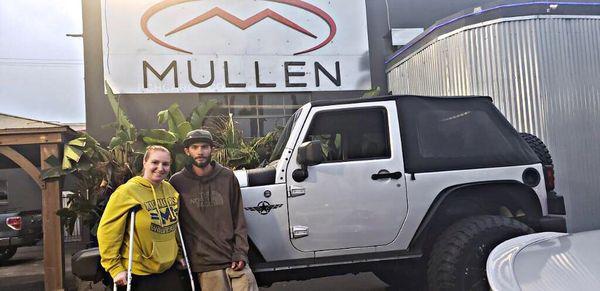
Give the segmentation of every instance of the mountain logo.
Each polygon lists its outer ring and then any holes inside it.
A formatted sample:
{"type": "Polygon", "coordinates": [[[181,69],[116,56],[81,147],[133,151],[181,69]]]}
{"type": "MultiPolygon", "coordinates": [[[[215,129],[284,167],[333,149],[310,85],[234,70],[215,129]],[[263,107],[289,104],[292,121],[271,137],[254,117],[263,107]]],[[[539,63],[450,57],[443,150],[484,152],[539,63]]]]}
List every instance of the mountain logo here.
{"type": "MultiPolygon", "coordinates": [[[[219,7],[214,7],[208,11],[182,24],[166,33],[164,38],[194,26],[199,25],[208,20],[217,17],[222,19],[239,29],[244,30],[266,19],[271,19],[298,32],[315,39],[318,37],[306,29],[282,15],[270,9],[265,9],[254,15],[246,19],[241,19],[226,10],[219,7]]],[[[264,0],[262,1],[274,2],[295,7],[317,16],[323,20],[329,27],[329,34],[327,38],[320,43],[314,46],[294,53],[294,55],[300,55],[317,50],[325,46],[331,42],[337,33],[337,27],[333,18],[323,10],[314,5],[301,0],[264,0]]],[[[192,52],[183,48],[177,47],[158,37],[149,29],[148,24],[151,18],[161,11],[177,5],[189,2],[202,1],[200,0],[164,0],[152,6],[142,14],[140,23],[143,32],[150,40],[159,45],[176,51],[188,54],[193,54],[192,52]]]]}

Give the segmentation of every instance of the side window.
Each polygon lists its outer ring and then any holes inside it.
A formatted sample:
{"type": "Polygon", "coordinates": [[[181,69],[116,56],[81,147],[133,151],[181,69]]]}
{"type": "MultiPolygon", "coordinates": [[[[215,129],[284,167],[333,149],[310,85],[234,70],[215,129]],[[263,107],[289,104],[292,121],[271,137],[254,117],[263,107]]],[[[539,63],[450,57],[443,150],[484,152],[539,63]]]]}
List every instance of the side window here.
{"type": "Polygon", "coordinates": [[[461,159],[483,157],[490,157],[496,155],[501,155],[510,156],[514,150],[513,146],[486,112],[479,110],[440,110],[430,110],[419,114],[416,119],[417,123],[418,141],[420,154],[423,158],[446,159],[452,158],[461,159]],[[445,145],[442,147],[438,146],[441,144],[445,145]]]}
{"type": "Polygon", "coordinates": [[[384,108],[377,107],[373,108],[324,111],[316,114],[313,119],[309,130],[304,141],[309,141],[320,140],[322,144],[322,149],[326,162],[338,162],[369,159],[377,159],[388,158],[391,156],[390,151],[388,124],[386,111],[384,108]]]}
{"type": "Polygon", "coordinates": [[[8,202],[8,196],[7,181],[5,180],[0,180],[0,205],[3,204],[7,204],[8,202]]]}

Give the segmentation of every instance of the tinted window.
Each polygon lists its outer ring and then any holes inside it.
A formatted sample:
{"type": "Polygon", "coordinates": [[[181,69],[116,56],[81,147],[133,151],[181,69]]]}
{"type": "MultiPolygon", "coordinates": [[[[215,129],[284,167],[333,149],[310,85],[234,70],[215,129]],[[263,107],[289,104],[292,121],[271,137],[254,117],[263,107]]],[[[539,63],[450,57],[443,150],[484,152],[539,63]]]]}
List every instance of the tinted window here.
{"type": "Polygon", "coordinates": [[[490,98],[476,97],[454,98],[443,98],[404,96],[397,99],[398,114],[406,172],[413,173],[509,166],[533,164],[539,162],[536,155],[527,144],[520,137],[517,132],[493,104],[490,98]]]}
{"type": "Polygon", "coordinates": [[[417,121],[419,150],[422,157],[427,158],[484,158],[490,155],[490,146],[493,146],[495,155],[511,154],[513,150],[511,143],[506,139],[502,131],[496,127],[488,115],[482,111],[471,111],[435,110],[433,111],[427,111],[420,114],[417,121]],[[482,147],[482,143],[488,144],[482,147]]]}
{"type": "Polygon", "coordinates": [[[381,108],[368,108],[366,109],[359,109],[327,111],[317,113],[313,119],[308,134],[303,141],[309,141],[320,140],[322,144],[322,148],[326,161],[331,162],[349,161],[356,160],[390,158],[390,149],[388,133],[387,117],[385,109],[381,108]]]}

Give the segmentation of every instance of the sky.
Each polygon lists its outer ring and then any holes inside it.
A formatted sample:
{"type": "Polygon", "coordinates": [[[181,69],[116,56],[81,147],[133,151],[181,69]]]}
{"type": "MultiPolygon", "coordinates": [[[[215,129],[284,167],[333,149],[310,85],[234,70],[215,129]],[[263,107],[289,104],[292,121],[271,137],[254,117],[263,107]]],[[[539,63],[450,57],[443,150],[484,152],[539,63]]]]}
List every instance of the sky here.
{"type": "Polygon", "coordinates": [[[81,0],[1,0],[0,5],[0,112],[40,120],[67,123],[85,123],[85,108],[83,66],[83,39],[79,37],[69,37],[65,34],[82,34],[82,21],[81,0]]]}

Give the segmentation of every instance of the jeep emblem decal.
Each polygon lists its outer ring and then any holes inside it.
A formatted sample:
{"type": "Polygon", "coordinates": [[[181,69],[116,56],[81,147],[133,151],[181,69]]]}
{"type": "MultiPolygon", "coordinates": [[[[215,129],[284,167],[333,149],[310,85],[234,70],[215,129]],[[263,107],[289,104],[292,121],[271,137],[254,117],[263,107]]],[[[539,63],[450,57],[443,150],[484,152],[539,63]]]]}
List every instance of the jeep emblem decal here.
{"type": "Polygon", "coordinates": [[[271,205],[269,202],[265,201],[260,201],[256,207],[246,207],[243,209],[250,211],[256,211],[262,215],[264,215],[268,214],[271,210],[279,208],[283,206],[282,204],[277,204],[271,205]]]}

